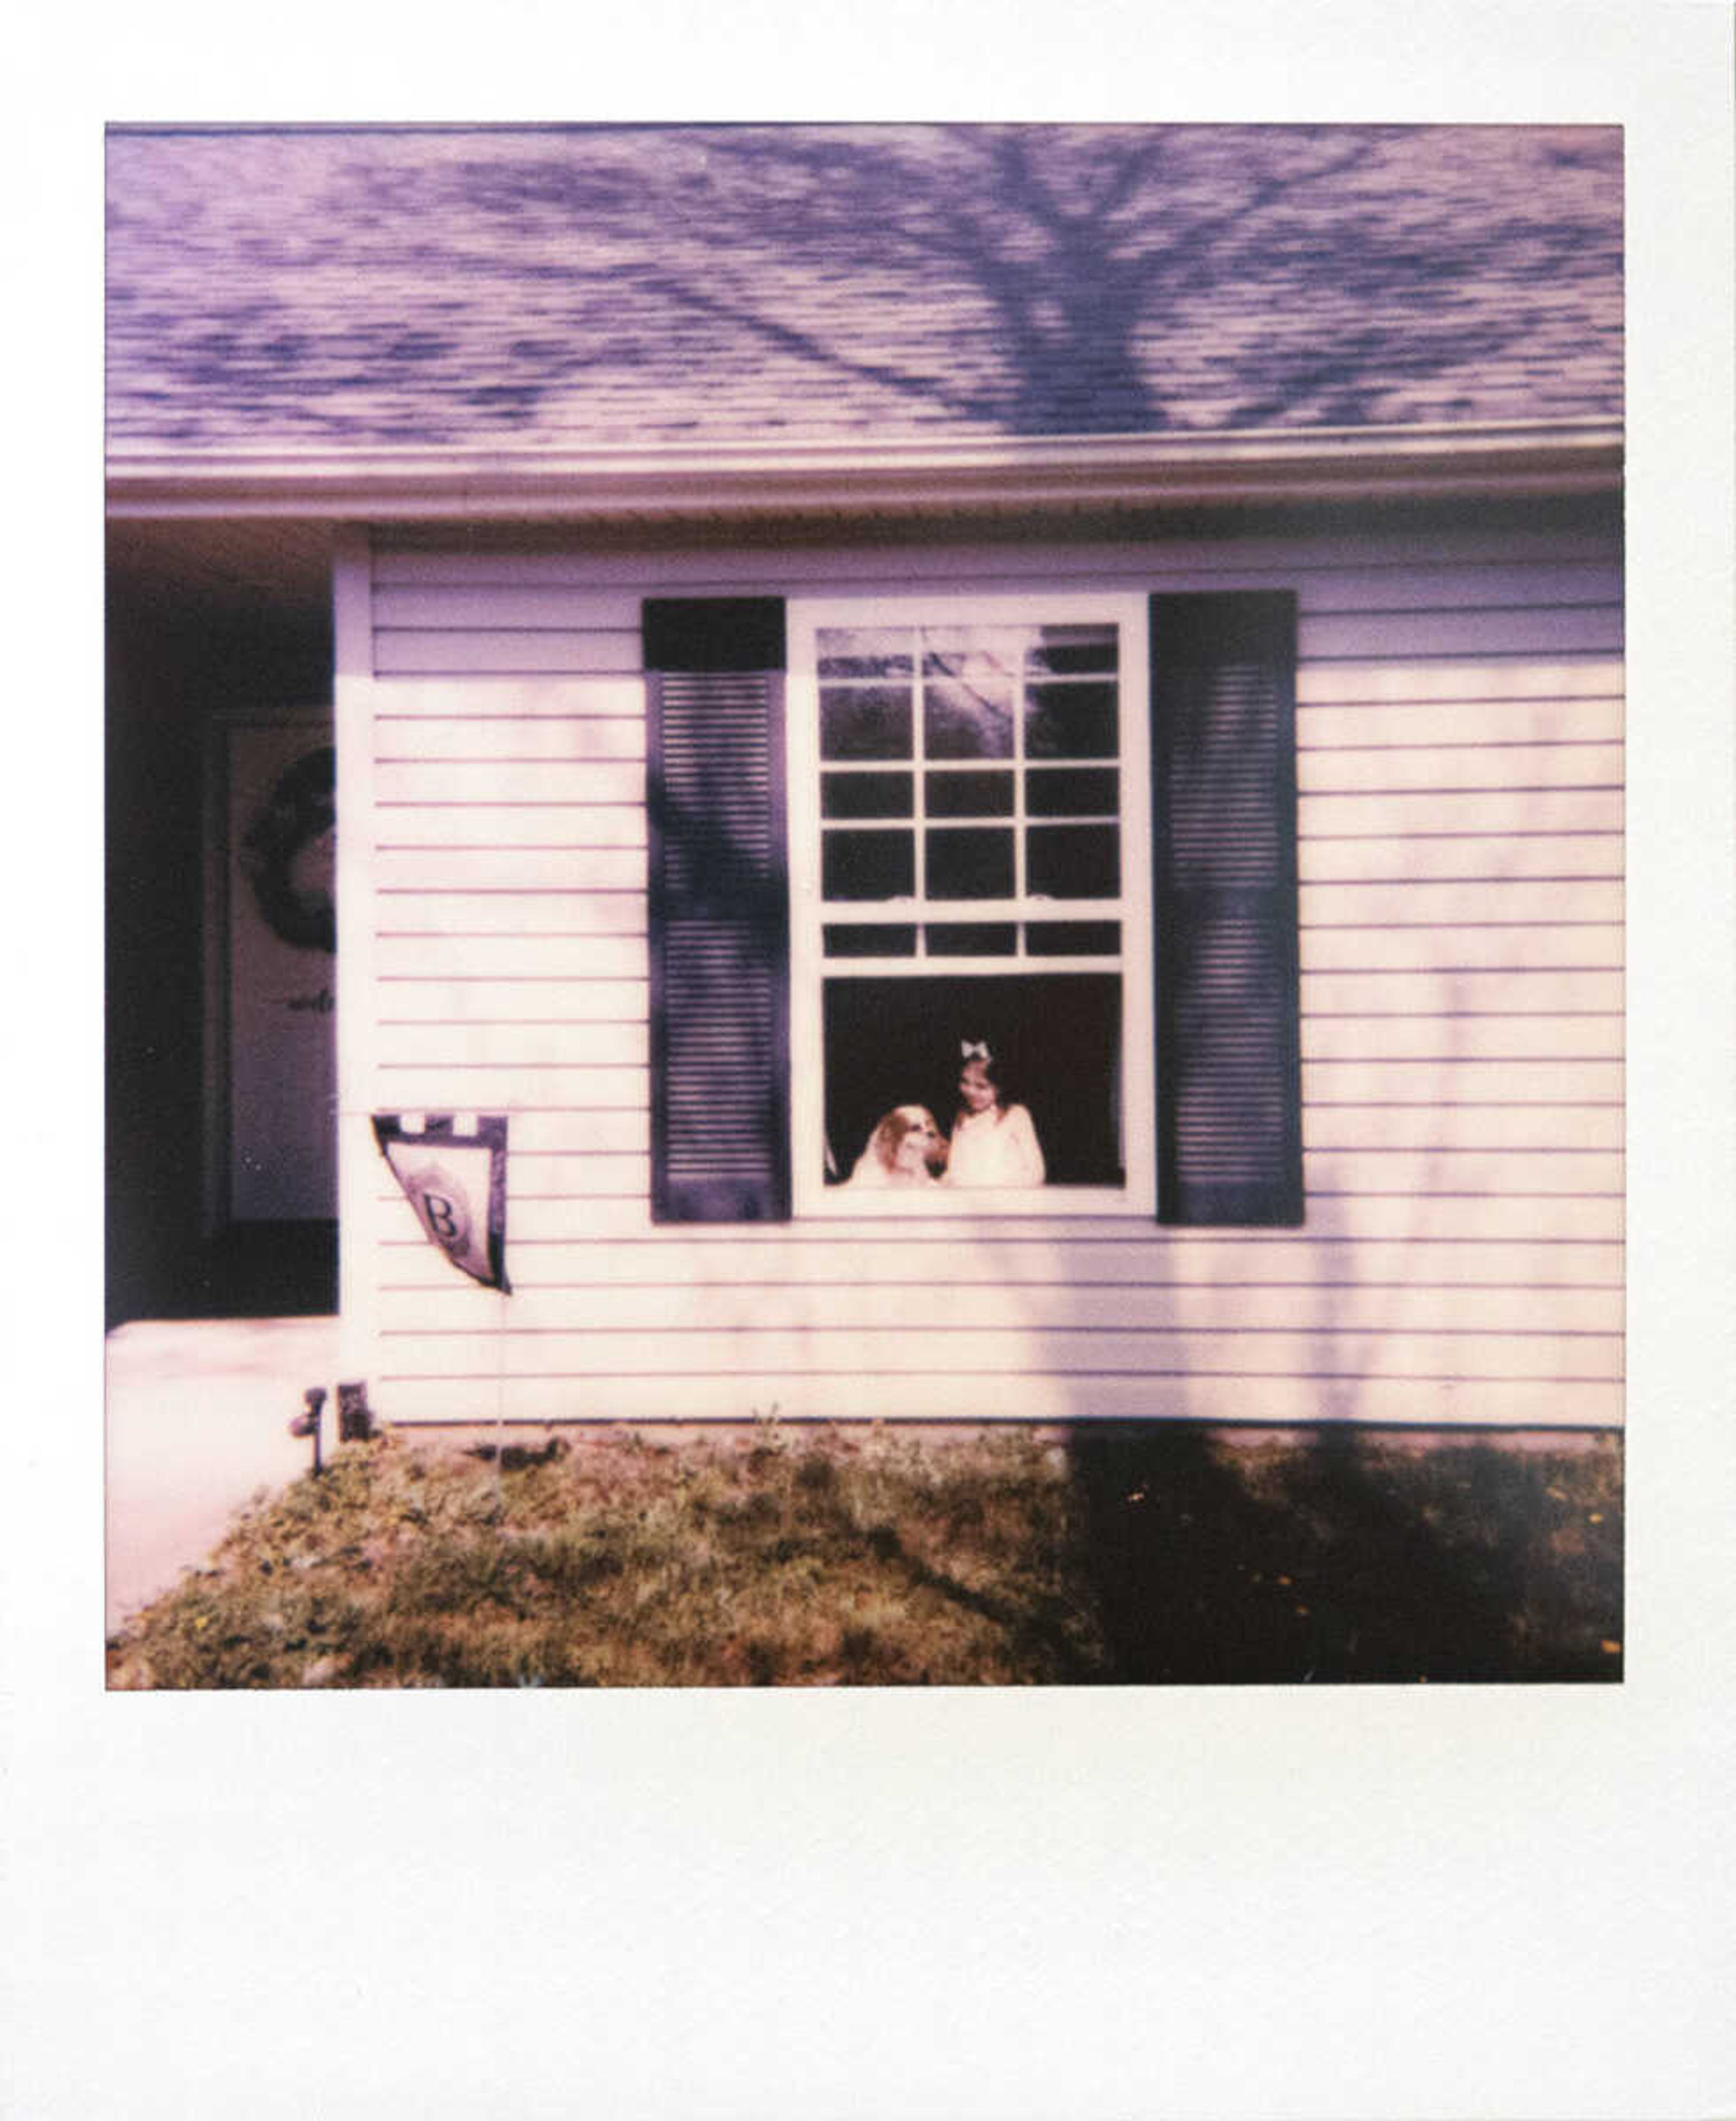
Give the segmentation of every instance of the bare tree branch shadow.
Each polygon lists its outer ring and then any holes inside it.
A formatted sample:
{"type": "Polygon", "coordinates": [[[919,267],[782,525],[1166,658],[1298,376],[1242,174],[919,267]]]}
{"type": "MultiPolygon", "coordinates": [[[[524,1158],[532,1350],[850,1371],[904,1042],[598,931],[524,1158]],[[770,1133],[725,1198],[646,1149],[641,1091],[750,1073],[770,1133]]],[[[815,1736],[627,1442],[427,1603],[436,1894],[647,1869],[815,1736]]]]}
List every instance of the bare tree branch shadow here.
{"type": "MultiPolygon", "coordinates": [[[[1183,417],[1169,399],[1198,389],[1202,366],[1230,427],[1301,419],[1339,425],[1374,417],[1381,392],[1472,360],[1492,364],[1547,317],[1563,272],[1584,269],[1588,246],[1602,247],[1594,212],[1549,217],[1517,198],[1495,219],[1421,195],[1410,128],[1108,128],[987,125],[944,128],[939,147],[918,128],[814,131],[744,128],[706,136],[707,180],[633,189],[593,183],[582,161],[525,172],[540,204],[558,203],[579,236],[599,226],[617,242],[645,215],[710,245],[705,271],[670,267],[649,251],[607,268],[570,268],[574,292],[637,299],[669,317],[700,317],[740,344],[796,357],[817,385],[861,380],[925,408],[1010,433],[1155,431],[1183,417]],[[1192,305],[1232,289],[1271,282],[1282,293],[1260,317],[1197,348],[1192,305]],[[782,286],[795,272],[839,282],[852,299],[828,313],[782,286]],[[1514,252],[1531,268],[1495,303],[1469,296],[1514,252]],[[1310,204],[1321,193],[1334,203],[1329,233],[1310,204]],[[1376,206],[1395,184],[1406,205],[1396,216],[1376,206]]],[[[494,166],[486,199],[508,212],[519,203],[510,166],[494,166]]]]}
{"type": "Polygon", "coordinates": [[[1619,332],[1619,136],[1612,131],[1379,126],[749,126],[600,127],[520,137],[478,130],[472,144],[230,142],[215,172],[192,147],[145,184],[129,181],[125,142],[117,150],[110,237],[111,339],[169,380],[151,417],[190,438],[231,389],[266,390],[284,431],[423,442],[468,431],[573,431],[597,441],[735,432],[947,428],[1017,436],[1519,415],[1542,397],[1584,409],[1587,300],[1598,308],[1594,338],[1619,332]],[[276,220],[254,208],[287,169],[294,178],[276,220]],[[241,256],[246,273],[194,270],[241,256]]]}

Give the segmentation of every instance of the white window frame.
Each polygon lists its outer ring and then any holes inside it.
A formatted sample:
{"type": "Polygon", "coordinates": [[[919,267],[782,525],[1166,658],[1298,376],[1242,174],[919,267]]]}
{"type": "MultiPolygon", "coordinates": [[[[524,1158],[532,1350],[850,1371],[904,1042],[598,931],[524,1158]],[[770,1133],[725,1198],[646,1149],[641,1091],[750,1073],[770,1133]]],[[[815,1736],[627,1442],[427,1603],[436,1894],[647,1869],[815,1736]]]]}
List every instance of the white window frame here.
{"type": "MultiPolygon", "coordinates": [[[[791,600],[787,608],[786,793],[791,921],[790,959],[793,1210],[797,1219],[1154,1217],[1156,1200],[1155,1045],[1152,987],[1148,639],[1146,601],[1141,594],[1060,589],[1015,595],[913,591],[893,597],[820,597],[791,600]],[[822,981],[831,977],[1040,977],[1112,969],[1104,958],[957,957],[940,960],[862,958],[825,962],[823,941],[818,634],[824,629],[917,626],[1114,625],[1118,630],[1121,894],[1111,915],[1096,902],[1066,902],[1080,921],[1112,917],[1121,923],[1122,1106],[1125,1183],[1119,1187],[1053,1186],[974,1191],[944,1186],[884,1191],[827,1186],[820,1167],[825,1124],[822,981]]],[[[945,917],[969,922],[1020,921],[1030,910],[1026,900],[956,902],[945,917]]],[[[876,904],[875,918],[931,921],[936,909],[908,900],[876,904]]],[[[952,1122],[950,1111],[935,1115],[944,1130],[952,1122]]],[[[921,805],[912,822],[920,845],[921,805]]]]}

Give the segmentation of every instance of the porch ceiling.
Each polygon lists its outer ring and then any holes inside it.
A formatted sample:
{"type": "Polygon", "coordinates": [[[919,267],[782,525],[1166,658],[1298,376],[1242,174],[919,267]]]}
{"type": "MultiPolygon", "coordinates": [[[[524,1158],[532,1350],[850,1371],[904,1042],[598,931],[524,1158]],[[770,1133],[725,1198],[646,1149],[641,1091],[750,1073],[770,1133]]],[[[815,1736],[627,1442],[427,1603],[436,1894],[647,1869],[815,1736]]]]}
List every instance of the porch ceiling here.
{"type": "Polygon", "coordinates": [[[334,525],[329,519],[282,517],[268,520],[205,517],[192,520],[112,519],[107,532],[107,565],[111,590],[136,606],[166,605],[192,609],[217,620],[267,620],[278,626],[307,629],[329,624],[331,604],[331,553],[334,525]]]}

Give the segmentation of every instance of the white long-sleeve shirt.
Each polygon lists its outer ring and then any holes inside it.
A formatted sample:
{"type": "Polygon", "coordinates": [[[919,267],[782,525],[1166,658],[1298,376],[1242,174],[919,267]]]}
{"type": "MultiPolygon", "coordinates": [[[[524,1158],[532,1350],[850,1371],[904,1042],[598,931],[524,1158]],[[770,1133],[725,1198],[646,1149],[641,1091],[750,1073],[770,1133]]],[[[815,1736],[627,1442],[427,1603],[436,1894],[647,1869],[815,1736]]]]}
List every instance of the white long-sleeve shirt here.
{"type": "Polygon", "coordinates": [[[978,1114],[960,1114],[954,1125],[944,1182],[956,1187],[1011,1187],[1042,1186],[1047,1169],[1031,1115],[1022,1104],[1004,1107],[992,1107],[978,1114]]]}

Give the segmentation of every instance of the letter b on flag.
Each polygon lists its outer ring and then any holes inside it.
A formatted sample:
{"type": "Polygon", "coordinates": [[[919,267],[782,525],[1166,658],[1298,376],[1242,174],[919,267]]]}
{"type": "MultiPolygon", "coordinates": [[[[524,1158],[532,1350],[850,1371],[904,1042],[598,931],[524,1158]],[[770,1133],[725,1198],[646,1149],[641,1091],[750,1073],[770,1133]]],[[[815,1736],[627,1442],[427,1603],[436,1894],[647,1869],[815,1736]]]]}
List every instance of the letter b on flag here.
{"type": "Polygon", "coordinates": [[[419,1120],[399,1114],[376,1114],[372,1121],[377,1144],[426,1233],[455,1266],[479,1282],[509,1291],[504,1266],[506,1121],[503,1116],[483,1116],[461,1126],[451,1115],[426,1115],[419,1120]]]}

